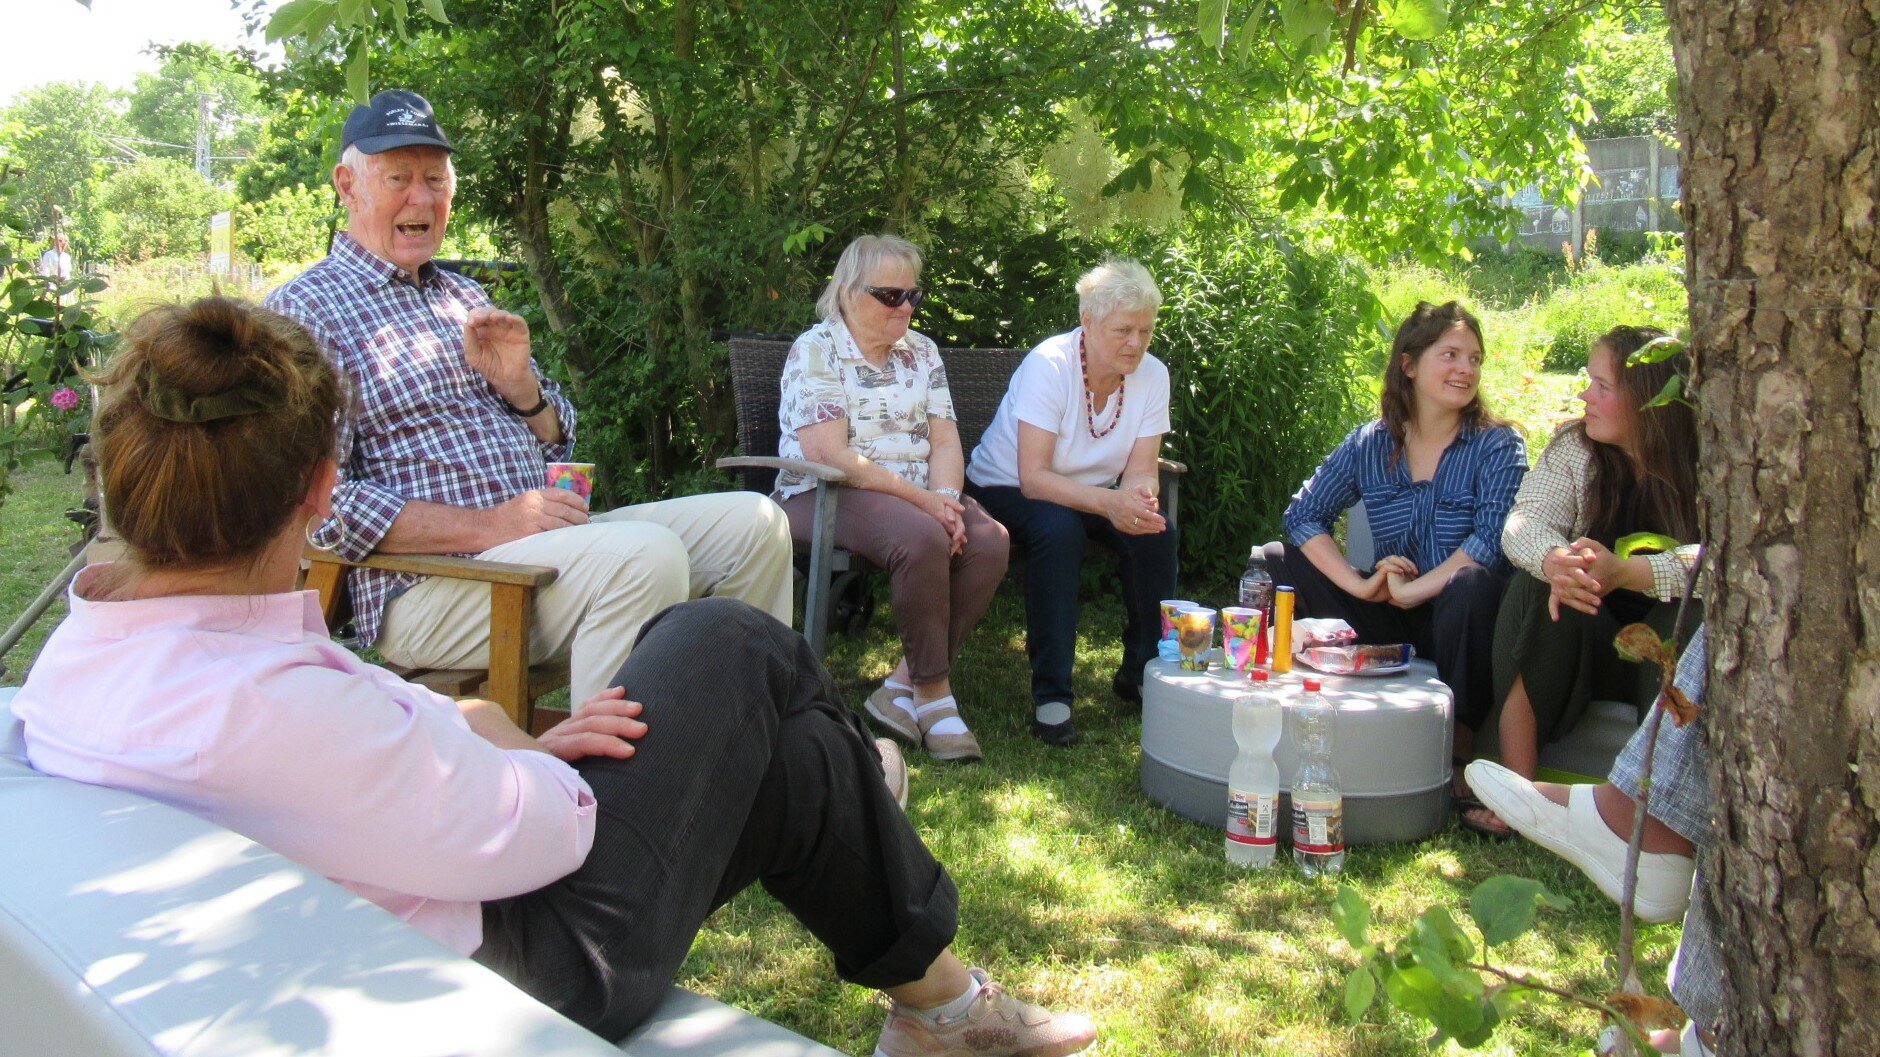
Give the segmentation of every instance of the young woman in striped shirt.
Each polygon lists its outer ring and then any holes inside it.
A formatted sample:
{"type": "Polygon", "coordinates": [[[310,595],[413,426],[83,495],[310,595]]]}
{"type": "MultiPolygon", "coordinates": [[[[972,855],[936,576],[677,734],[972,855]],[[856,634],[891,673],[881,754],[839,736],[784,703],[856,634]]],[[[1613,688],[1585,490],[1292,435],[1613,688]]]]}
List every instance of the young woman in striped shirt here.
{"type": "Polygon", "coordinates": [[[1524,442],[1515,429],[1488,411],[1479,390],[1484,344],[1479,320],[1454,301],[1439,306],[1421,301],[1398,328],[1386,367],[1378,419],[1354,429],[1294,497],[1284,517],[1286,542],[1270,545],[1268,557],[1279,583],[1294,586],[1300,615],[1344,618],[1366,643],[1408,642],[1437,666],[1438,675],[1454,692],[1457,758],[1467,757],[1492,703],[1491,646],[1496,615],[1510,570],[1501,545],[1503,524],[1527,468],[1524,442]],[[1336,519],[1362,501],[1379,556],[1370,569],[1356,568],[1331,535],[1336,519]]]}

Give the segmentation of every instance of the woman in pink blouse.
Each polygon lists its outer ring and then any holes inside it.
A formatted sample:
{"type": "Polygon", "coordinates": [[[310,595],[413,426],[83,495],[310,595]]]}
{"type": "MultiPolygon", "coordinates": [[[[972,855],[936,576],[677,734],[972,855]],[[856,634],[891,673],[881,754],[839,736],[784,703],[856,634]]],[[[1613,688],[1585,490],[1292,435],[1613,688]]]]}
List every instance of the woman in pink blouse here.
{"type": "MultiPolygon", "coordinates": [[[[845,248],[817,306],[824,320],[797,337],[783,367],[780,409],[780,456],[817,462],[846,471],[849,477],[837,509],[835,544],[889,570],[895,618],[903,640],[904,657],[866,704],[868,712],[891,733],[942,760],[977,760],[983,755],[953,696],[949,675],[962,643],[984,613],[1008,565],[1009,541],[1006,529],[962,493],[965,462],[944,366],[933,341],[908,328],[919,299],[920,253],[910,242],[892,235],[859,237],[845,248]]],[[[810,541],[815,531],[814,480],[786,469],[779,474],[776,493],[798,541],[810,541]]]]}
{"type": "Polygon", "coordinates": [[[304,330],[285,318],[237,301],[215,298],[147,313],[132,326],[106,377],[97,428],[104,496],[130,558],[85,570],[70,590],[71,615],[51,637],[13,704],[35,769],[149,795],[242,833],[328,876],[461,953],[473,955],[549,1005],[611,1040],[626,1034],[659,1003],[707,914],[758,881],[828,947],[843,978],[884,990],[893,1000],[877,1053],[1074,1053],[1095,1038],[1090,1021],[1025,1005],[951,953],[958,894],[883,782],[883,761],[801,638],[769,616],[729,598],[688,602],[656,616],[611,684],[538,740],[518,729],[489,701],[453,701],[361,661],[329,640],[312,593],[294,591],[305,530],[330,514],[336,422],[345,407],[336,373],[304,330]]]}

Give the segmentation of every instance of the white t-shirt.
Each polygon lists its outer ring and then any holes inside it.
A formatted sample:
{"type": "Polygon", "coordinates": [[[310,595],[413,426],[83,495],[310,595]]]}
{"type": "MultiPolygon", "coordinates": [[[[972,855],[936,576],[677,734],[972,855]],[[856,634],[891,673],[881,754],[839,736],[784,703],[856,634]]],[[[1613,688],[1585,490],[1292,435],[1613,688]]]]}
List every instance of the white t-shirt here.
{"type": "Polygon", "coordinates": [[[1163,434],[1169,431],[1169,373],[1164,363],[1149,354],[1094,416],[1098,432],[1109,426],[1112,414],[1119,416],[1114,428],[1100,438],[1092,438],[1086,418],[1085,392],[1079,353],[1082,328],[1048,338],[1032,350],[1016,371],[994,418],[972,456],[967,476],[980,487],[1018,486],[1018,423],[1023,421],[1056,435],[1051,470],[1081,484],[1108,488],[1121,476],[1136,440],[1163,434]]]}

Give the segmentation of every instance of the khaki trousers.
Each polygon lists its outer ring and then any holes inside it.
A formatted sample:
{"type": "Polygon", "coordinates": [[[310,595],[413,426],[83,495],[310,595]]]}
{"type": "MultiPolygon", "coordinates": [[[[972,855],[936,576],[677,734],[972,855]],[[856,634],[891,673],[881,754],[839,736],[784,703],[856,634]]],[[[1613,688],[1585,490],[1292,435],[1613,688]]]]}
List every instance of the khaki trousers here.
{"type": "MultiPolygon", "coordinates": [[[[710,595],[740,599],[787,624],[792,618],[792,545],[787,517],[772,500],[752,492],[725,492],[630,506],[593,516],[589,523],[531,535],[488,550],[476,556],[488,560],[555,567],[560,577],[536,595],[530,645],[532,664],[567,657],[571,668],[571,703],[578,704],[606,687],[629,654],[643,624],[673,604],[710,595]]],[[[440,668],[486,668],[489,644],[489,586],[431,576],[389,602],[376,646],[387,661],[404,666],[440,668]]]]}

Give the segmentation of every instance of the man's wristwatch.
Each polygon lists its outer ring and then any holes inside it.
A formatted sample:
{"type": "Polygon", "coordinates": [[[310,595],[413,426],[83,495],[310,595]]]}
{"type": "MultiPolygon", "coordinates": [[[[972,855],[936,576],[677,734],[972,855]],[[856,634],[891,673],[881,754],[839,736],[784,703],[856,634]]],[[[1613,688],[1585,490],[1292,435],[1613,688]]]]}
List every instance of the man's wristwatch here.
{"type": "Polygon", "coordinates": [[[540,414],[550,406],[545,389],[538,389],[538,400],[535,405],[526,410],[518,408],[504,399],[504,406],[513,414],[526,419],[540,414]]]}

